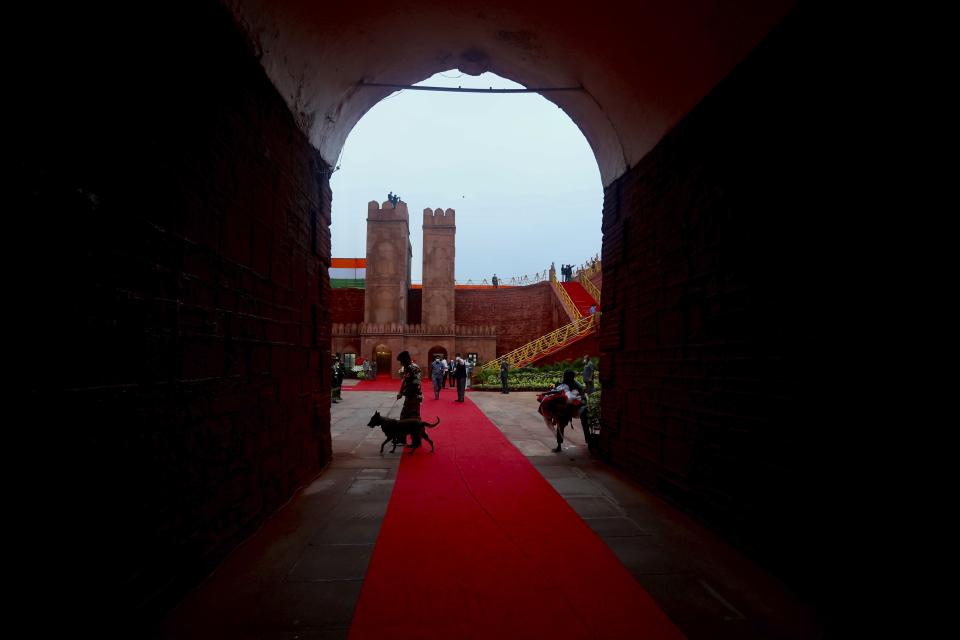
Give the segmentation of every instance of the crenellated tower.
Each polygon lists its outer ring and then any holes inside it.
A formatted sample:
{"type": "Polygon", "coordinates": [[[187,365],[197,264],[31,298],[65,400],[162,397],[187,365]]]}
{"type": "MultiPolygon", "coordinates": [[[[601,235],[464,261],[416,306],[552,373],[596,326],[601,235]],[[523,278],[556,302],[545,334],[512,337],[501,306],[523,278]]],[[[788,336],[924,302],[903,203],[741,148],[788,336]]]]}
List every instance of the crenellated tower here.
{"type": "Polygon", "coordinates": [[[451,209],[442,210],[426,208],[423,213],[423,264],[422,323],[427,326],[443,326],[452,327],[455,323],[455,277],[454,273],[455,253],[455,211],[451,209]]]}
{"type": "Polygon", "coordinates": [[[406,203],[401,201],[396,206],[388,200],[381,205],[374,201],[368,202],[365,297],[364,318],[366,323],[405,323],[407,314],[407,294],[411,281],[412,249],[409,238],[409,217],[406,203]]]}

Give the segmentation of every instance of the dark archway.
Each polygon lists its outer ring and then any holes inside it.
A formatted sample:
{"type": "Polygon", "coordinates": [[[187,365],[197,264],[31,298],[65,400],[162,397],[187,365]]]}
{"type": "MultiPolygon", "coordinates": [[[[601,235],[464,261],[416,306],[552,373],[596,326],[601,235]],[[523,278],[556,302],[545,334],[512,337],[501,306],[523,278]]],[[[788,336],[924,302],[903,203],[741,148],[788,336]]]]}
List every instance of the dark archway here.
{"type": "Polygon", "coordinates": [[[377,374],[378,377],[392,377],[392,373],[394,368],[393,361],[393,354],[389,347],[383,344],[375,346],[373,353],[373,358],[376,364],[377,374]]]}
{"type": "Polygon", "coordinates": [[[432,361],[438,354],[442,359],[448,359],[448,353],[446,348],[440,345],[435,345],[428,350],[427,355],[428,361],[432,361]]]}
{"type": "MultiPolygon", "coordinates": [[[[224,6],[214,2],[183,3],[162,12],[132,6],[125,30],[105,8],[66,8],[34,40],[48,44],[16,70],[29,112],[18,122],[15,154],[25,175],[14,183],[28,291],[22,305],[32,313],[21,339],[32,348],[23,370],[33,405],[48,408],[33,433],[55,439],[69,456],[51,463],[88,498],[65,505],[61,520],[87,523],[72,546],[86,550],[76,573],[100,578],[86,589],[97,619],[160,611],[321,469],[331,455],[328,287],[330,175],[349,129],[388,91],[363,85],[373,82],[411,83],[446,68],[488,69],[533,87],[584,87],[549,97],[568,112],[594,148],[604,184],[603,450],[607,460],[732,537],[808,592],[822,574],[822,490],[830,474],[810,474],[830,437],[848,427],[820,403],[822,368],[828,361],[845,267],[835,247],[858,235],[851,220],[830,208],[829,179],[810,179],[844,137],[833,136],[843,68],[833,64],[827,12],[803,6],[777,28],[793,2],[658,3],[547,13],[533,0],[456,4],[415,0],[401,16],[385,2],[332,4],[248,0],[224,6]],[[66,117],[83,126],[57,127],[66,117]]],[[[863,150],[847,149],[846,160],[863,159],[863,150]]]]}

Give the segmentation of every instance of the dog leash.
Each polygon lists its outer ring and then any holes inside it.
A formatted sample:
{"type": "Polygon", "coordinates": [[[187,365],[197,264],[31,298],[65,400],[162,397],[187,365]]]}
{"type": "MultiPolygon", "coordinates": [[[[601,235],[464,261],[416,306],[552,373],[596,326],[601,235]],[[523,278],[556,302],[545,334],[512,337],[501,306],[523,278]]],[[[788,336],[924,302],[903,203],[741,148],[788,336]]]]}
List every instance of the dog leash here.
{"type": "Polygon", "coordinates": [[[397,398],[394,402],[390,409],[386,412],[386,416],[384,416],[388,418],[392,417],[390,415],[391,413],[395,408],[400,399],[401,398],[397,398]]]}

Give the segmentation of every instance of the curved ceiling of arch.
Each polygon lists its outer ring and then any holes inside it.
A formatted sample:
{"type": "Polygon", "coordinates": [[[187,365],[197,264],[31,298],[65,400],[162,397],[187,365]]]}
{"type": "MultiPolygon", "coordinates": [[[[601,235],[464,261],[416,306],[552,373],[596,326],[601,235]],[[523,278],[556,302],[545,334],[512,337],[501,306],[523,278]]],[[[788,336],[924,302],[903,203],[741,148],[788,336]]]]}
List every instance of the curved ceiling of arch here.
{"type": "Polygon", "coordinates": [[[638,161],[791,10],[793,0],[730,0],[635,1],[628,7],[609,8],[583,2],[566,8],[564,3],[544,3],[539,0],[462,0],[458,2],[366,0],[333,3],[304,0],[225,0],[249,38],[269,78],[286,101],[302,130],[328,163],[334,164],[351,129],[372,106],[393,90],[360,86],[360,82],[410,84],[455,67],[474,75],[488,70],[529,87],[583,86],[585,91],[547,93],[543,96],[565,110],[582,131],[594,151],[605,187],[638,161]]]}

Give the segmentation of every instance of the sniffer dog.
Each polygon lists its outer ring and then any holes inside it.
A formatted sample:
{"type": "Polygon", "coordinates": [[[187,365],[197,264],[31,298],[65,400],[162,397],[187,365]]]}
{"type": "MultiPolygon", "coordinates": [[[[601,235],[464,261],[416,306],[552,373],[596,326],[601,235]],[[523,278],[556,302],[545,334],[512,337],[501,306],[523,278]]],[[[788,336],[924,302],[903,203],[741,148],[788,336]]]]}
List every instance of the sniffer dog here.
{"type": "MultiPolygon", "coordinates": [[[[419,434],[421,438],[430,443],[431,451],[434,452],[434,444],[427,434],[425,429],[436,427],[440,421],[439,416],[435,423],[431,424],[415,418],[399,419],[383,418],[377,410],[367,425],[372,428],[380,426],[386,437],[379,450],[382,455],[384,447],[388,442],[393,441],[393,446],[391,453],[395,452],[396,447],[405,443],[407,435],[419,434]]],[[[412,446],[410,454],[414,452],[416,446],[412,446]]]]}

